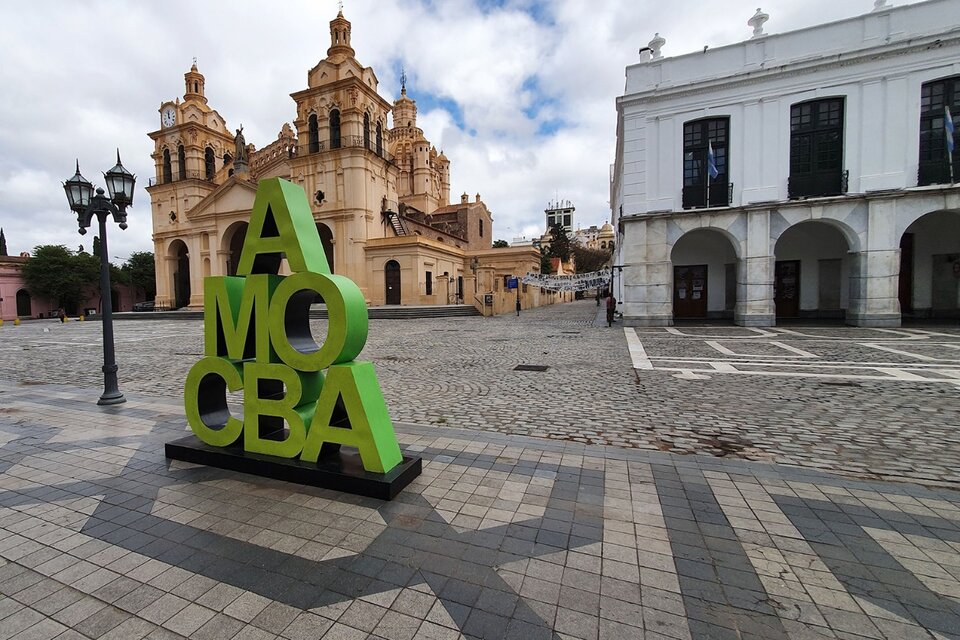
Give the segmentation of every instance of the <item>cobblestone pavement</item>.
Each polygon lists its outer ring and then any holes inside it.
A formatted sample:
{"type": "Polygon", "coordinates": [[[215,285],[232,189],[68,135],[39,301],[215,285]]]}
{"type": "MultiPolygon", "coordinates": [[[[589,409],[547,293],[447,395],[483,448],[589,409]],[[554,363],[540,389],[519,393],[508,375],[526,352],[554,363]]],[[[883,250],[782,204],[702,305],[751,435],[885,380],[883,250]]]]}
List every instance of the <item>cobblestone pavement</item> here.
{"type": "MultiPolygon", "coordinates": [[[[395,422],[500,432],[593,444],[785,463],[872,478],[895,478],[957,485],[960,474],[960,329],[943,327],[886,330],[843,327],[799,327],[764,330],[735,327],[607,328],[592,300],[525,311],[518,317],[370,321],[370,337],[361,358],[373,361],[395,422]],[[514,370],[520,364],[548,366],[544,372],[514,370]]],[[[99,323],[38,321],[0,328],[0,378],[21,382],[69,383],[94,388],[102,384],[99,323]]],[[[180,395],[186,373],[202,352],[202,325],[200,320],[116,321],[121,389],[170,397],[180,395]]],[[[324,337],[325,321],[313,322],[318,341],[324,337]]]]}
{"type": "MultiPolygon", "coordinates": [[[[97,407],[95,387],[0,383],[0,639],[169,639],[173,638],[442,640],[447,638],[632,640],[943,639],[960,636],[960,495],[950,489],[858,480],[810,469],[705,456],[691,456],[437,426],[400,424],[397,431],[405,453],[423,456],[423,474],[390,503],[165,460],[162,445],[186,432],[179,400],[129,392],[126,405],[97,407]]],[[[573,321],[564,325],[603,344],[624,339],[621,328],[603,334],[573,321]]],[[[547,362],[553,365],[573,356],[561,347],[547,362]]],[[[190,349],[189,340],[165,339],[170,349],[190,349]]],[[[610,349],[615,365],[595,365],[597,370],[621,369],[621,358],[610,349]]],[[[570,403],[592,406],[567,389],[570,403]]],[[[63,375],[76,365],[64,359],[63,375]]]]}

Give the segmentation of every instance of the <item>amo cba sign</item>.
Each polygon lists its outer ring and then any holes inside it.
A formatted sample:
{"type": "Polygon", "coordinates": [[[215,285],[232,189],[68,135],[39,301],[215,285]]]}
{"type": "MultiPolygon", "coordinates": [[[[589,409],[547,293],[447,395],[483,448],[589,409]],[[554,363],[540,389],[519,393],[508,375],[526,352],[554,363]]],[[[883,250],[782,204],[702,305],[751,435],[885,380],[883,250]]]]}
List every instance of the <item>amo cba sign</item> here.
{"type": "Polygon", "coordinates": [[[372,363],[353,360],[364,347],[368,330],[368,316],[364,296],[353,280],[331,273],[303,190],[295,184],[276,178],[260,181],[236,275],[204,278],[204,357],[193,365],[187,377],[184,396],[186,417],[193,432],[206,446],[182,456],[184,440],[168,444],[166,456],[383,497],[391,497],[420,472],[420,460],[402,457],[372,363]],[[388,493],[353,488],[341,478],[346,474],[381,481],[402,466],[408,468],[407,479],[388,493]],[[321,346],[315,342],[309,326],[309,309],[318,294],[322,296],[329,313],[328,332],[321,346]],[[341,477],[332,483],[303,478],[302,472],[315,470],[317,461],[333,460],[326,473],[341,477]],[[227,391],[243,391],[243,420],[232,416],[227,404],[227,391]],[[362,467],[351,472],[342,462],[340,445],[356,448],[362,467]],[[279,474],[262,470],[271,458],[288,461],[279,474]],[[282,257],[287,259],[292,275],[278,275],[282,257]],[[292,467],[302,473],[293,478],[288,472],[292,467]]]}

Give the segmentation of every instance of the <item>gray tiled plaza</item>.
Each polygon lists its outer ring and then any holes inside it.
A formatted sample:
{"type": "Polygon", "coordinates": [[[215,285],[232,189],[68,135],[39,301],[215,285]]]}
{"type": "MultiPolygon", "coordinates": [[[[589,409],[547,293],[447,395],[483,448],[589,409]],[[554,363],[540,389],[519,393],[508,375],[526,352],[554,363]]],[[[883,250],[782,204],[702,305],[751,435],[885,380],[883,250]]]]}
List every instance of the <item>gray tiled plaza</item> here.
{"type": "Polygon", "coordinates": [[[953,638],[960,627],[960,519],[957,385],[932,373],[890,374],[890,369],[952,371],[947,344],[960,344],[956,328],[912,329],[886,336],[855,329],[804,328],[753,338],[735,328],[627,329],[595,325],[596,307],[588,301],[494,319],[373,321],[364,358],[374,361],[404,450],[424,457],[424,474],[390,503],[164,460],[162,444],[186,432],[178,394],[186,371],[202,352],[199,321],[117,322],[119,374],[127,405],[98,408],[99,325],[34,323],[0,332],[0,638],[674,638],[953,638]],[[836,378],[811,377],[806,356],[770,343],[784,344],[836,367],[836,378]],[[864,379],[853,363],[884,370],[890,379],[864,379]],[[513,371],[517,364],[547,364],[545,373],[513,371]],[[736,373],[763,364],[781,376],[736,373]]]}

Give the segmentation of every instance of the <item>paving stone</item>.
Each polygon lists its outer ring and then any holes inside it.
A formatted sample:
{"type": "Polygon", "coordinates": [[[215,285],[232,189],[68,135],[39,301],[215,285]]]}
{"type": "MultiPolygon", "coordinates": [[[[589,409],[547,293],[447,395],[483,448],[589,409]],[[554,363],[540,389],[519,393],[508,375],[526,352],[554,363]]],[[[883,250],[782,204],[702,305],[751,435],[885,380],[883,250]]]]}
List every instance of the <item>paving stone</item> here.
{"type": "MultiPolygon", "coordinates": [[[[754,331],[721,327],[636,330],[655,368],[634,372],[622,330],[594,327],[595,308],[588,302],[533,310],[521,318],[408,321],[400,333],[387,321],[373,321],[365,356],[374,361],[403,449],[423,456],[423,475],[389,503],[164,460],[163,443],[184,435],[181,380],[195,358],[174,355],[201,352],[200,322],[116,323],[127,404],[103,409],[89,400],[98,383],[95,325],[57,327],[54,336],[25,324],[0,354],[13,383],[0,382],[0,431],[16,436],[0,446],[0,590],[22,600],[0,598],[0,636],[8,632],[43,637],[61,626],[110,638],[302,638],[452,638],[461,636],[509,638],[807,638],[922,637],[926,629],[948,638],[960,625],[953,597],[960,595],[960,498],[932,482],[960,483],[959,408],[943,386],[895,381],[839,387],[793,376],[794,363],[776,367],[778,378],[713,374],[705,380],[682,380],[661,369],[671,358],[716,355],[708,339],[738,349],[776,349],[754,331]],[[512,371],[516,363],[542,361],[551,366],[545,374],[512,371]],[[48,370],[85,388],[41,384],[48,370]],[[8,345],[30,345],[30,359],[8,345]]],[[[820,364],[876,357],[857,342],[884,340],[912,349],[930,340],[928,333],[886,334],[852,328],[805,328],[797,334],[778,333],[778,341],[818,353],[820,364]]],[[[960,330],[948,327],[935,340],[960,346],[960,330]]],[[[311,321],[320,336],[326,321],[311,321]]]]}

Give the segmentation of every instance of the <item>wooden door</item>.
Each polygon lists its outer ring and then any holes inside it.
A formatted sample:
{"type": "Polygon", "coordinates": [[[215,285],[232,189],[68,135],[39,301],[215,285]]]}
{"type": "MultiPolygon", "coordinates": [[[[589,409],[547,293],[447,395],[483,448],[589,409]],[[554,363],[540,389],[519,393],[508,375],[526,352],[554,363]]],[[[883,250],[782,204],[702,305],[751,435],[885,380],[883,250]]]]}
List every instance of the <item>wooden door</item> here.
{"type": "Polygon", "coordinates": [[[398,262],[391,260],[385,265],[385,300],[387,305],[397,305],[401,304],[401,279],[400,266],[398,262]]]}
{"type": "Polygon", "coordinates": [[[800,284],[800,261],[776,261],[775,268],[774,297],[777,317],[794,318],[799,316],[800,284]]]}
{"type": "Polygon", "coordinates": [[[673,312],[674,318],[707,318],[707,265],[693,265],[691,266],[674,266],[674,281],[673,312]]]}

